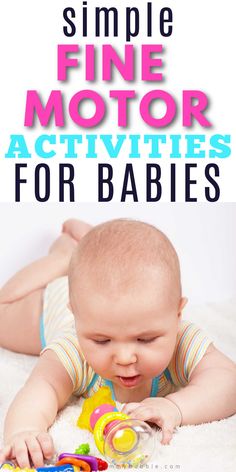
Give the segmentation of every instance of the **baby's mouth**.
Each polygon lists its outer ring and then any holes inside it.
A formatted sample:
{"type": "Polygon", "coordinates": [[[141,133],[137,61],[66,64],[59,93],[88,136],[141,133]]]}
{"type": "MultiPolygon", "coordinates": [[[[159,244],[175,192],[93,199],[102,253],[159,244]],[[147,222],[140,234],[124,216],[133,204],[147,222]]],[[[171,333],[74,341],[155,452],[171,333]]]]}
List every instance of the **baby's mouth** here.
{"type": "Polygon", "coordinates": [[[141,376],[140,375],[137,375],[129,377],[124,377],[118,376],[118,378],[123,386],[129,387],[133,387],[137,385],[139,382],[141,376]]]}

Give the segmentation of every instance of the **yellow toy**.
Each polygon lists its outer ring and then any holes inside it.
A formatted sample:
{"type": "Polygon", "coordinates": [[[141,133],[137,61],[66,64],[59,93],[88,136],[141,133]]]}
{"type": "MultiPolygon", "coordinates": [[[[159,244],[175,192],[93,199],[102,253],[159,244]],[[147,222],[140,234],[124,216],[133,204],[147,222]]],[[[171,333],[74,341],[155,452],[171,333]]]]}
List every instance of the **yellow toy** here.
{"type": "Polygon", "coordinates": [[[117,410],[116,405],[112,398],[111,392],[109,387],[106,386],[99,389],[92,397],[85,400],[83,406],[81,414],[76,424],[81,428],[86,429],[93,433],[95,442],[98,449],[106,458],[109,461],[116,465],[121,464],[136,467],[142,465],[147,462],[154,448],[154,435],[153,431],[145,422],[129,418],[129,416],[117,410]]]}

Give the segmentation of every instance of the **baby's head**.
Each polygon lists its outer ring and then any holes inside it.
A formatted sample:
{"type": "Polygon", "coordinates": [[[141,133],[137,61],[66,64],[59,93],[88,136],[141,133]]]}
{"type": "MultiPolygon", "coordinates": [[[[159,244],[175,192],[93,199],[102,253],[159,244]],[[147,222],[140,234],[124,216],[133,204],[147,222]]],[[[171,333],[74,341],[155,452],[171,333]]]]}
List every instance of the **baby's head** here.
{"type": "Polygon", "coordinates": [[[167,237],[153,226],[139,221],[118,219],[96,226],[81,240],[72,258],[69,273],[70,304],[74,315],[79,343],[86,359],[96,373],[122,386],[131,388],[163,372],[170,362],[175,346],[181,312],[185,302],[181,294],[180,268],[177,254],[167,237]],[[124,378],[138,376],[133,382],[124,378]]]}

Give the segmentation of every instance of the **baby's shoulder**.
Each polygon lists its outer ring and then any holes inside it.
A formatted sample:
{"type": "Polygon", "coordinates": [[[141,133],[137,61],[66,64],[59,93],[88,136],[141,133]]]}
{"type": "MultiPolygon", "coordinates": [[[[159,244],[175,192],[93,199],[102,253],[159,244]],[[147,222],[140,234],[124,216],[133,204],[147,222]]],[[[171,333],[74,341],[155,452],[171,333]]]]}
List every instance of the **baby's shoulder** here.
{"type": "Polygon", "coordinates": [[[50,349],[55,352],[71,378],[73,385],[73,393],[80,396],[86,391],[92,380],[94,375],[94,371],[93,370],[86,360],[83,353],[76,335],[72,333],[66,333],[60,337],[59,337],[52,342],[46,349],[50,349]]]}
{"type": "Polygon", "coordinates": [[[212,340],[203,330],[193,323],[183,320],[180,325],[176,341],[174,352],[170,363],[168,369],[175,384],[183,387],[188,381],[193,370],[203,357],[207,349],[212,342],[212,340]]]}

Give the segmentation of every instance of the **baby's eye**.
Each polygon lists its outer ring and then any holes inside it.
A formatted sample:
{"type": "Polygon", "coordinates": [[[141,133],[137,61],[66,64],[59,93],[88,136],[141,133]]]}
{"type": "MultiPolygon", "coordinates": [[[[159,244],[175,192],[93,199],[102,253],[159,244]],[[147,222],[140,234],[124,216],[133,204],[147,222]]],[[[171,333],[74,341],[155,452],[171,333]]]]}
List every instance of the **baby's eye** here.
{"type": "Polygon", "coordinates": [[[158,338],[156,337],[152,337],[154,338],[149,338],[141,339],[143,338],[138,338],[138,341],[142,343],[150,343],[156,340],[158,338]]]}
{"type": "Polygon", "coordinates": [[[108,343],[111,341],[108,339],[106,340],[93,340],[96,344],[103,345],[108,343]]]}

